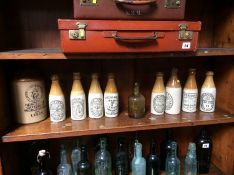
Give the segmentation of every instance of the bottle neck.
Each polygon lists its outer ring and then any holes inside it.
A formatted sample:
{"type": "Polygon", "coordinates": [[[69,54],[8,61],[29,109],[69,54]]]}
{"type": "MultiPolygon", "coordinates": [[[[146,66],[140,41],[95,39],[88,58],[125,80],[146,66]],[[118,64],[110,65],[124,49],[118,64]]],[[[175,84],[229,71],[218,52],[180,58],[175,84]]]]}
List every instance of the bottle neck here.
{"type": "Polygon", "coordinates": [[[109,78],[107,84],[105,91],[107,93],[117,93],[117,90],[116,86],[115,81],[113,78],[109,78]]]}
{"type": "Polygon", "coordinates": [[[205,88],[215,88],[214,79],[213,81],[213,76],[211,75],[207,75],[203,85],[202,87],[205,88]]]}
{"type": "Polygon", "coordinates": [[[82,148],[81,151],[81,161],[86,162],[88,160],[87,157],[87,152],[86,148],[82,148]]]}
{"type": "Polygon", "coordinates": [[[136,96],[139,95],[139,87],[137,86],[134,87],[134,92],[132,93],[136,96]]]}
{"type": "Polygon", "coordinates": [[[142,145],[140,143],[136,143],[136,149],[135,147],[136,151],[136,157],[138,158],[142,157],[142,145]]]}
{"type": "Polygon", "coordinates": [[[171,149],[169,151],[168,156],[172,157],[176,157],[177,155],[176,151],[177,153],[177,143],[173,141],[169,144],[171,145],[171,149]]]}
{"type": "Polygon", "coordinates": [[[93,78],[95,79],[92,79],[91,88],[90,86],[90,91],[88,92],[93,93],[101,93],[102,92],[101,89],[99,82],[97,78],[93,78]]]}
{"type": "Polygon", "coordinates": [[[154,87],[153,88],[153,92],[164,92],[165,90],[164,82],[163,77],[164,76],[157,76],[157,77],[155,81],[154,87]]]}
{"type": "Polygon", "coordinates": [[[74,79],[73,82],[72,91],[84,92],[83,91],[83,89],[80,79],[74,79]]]}
{"type": "Polygon", "coordinates": [[[151,143],[151,155],[156,155],[157,153],[156,148],[157,150],[157,146],[155,142],[153,140],[151,143]]]}
{"type": "Polygon", "coordinates": [[[190,89],[197,89],[196,78],[195,79],[195,74],[191,74],[191,76],[190,74],[186,82],[185,87],[185,88],[190,89]]]}
{"type": "Polygon", "coordinates": [[[66,150],[65,152],[65,150],[61,150],[60,156],[60,160],[61,164],[67,164],[66,150]]]}
{"type": "Polygon", "coordinates": [[[181,87],[180,81],[179,80],[177,74],[172,74],[170,79],[169,80],[167,84],[167,87],[172,87],[177,88],[181,87]]]}
{"type": "Polygon", "coordinates": [[[63,93],[58,80],[53,80],[51,86],[50,95],[58,96],[62,96],[63,94],[63,93]]]}

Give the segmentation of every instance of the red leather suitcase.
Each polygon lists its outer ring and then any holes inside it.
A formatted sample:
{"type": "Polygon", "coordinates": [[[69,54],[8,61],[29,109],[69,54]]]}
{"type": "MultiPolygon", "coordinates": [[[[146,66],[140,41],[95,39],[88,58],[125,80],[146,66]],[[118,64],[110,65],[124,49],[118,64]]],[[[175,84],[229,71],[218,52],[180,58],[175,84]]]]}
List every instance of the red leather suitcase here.
{"type": "Polygon", "coordinates": [[[116,19],[143,20],[141,19],[148,20],[168,20],[183,19],[184,17],[185,8],[186,0],[74,0],[74,17],[80,19],[116,19]]]}
{"type": "Polygon", "coordinates": [[[129,21],[107,20],[64,20],[60,19],[58,21],[60,32],[62,50],[66,53],[112,53],[145,52],[180,52],[195,51],[197,48],[198,34],[201,28],[201,22],[175,21],[129,21]]]}

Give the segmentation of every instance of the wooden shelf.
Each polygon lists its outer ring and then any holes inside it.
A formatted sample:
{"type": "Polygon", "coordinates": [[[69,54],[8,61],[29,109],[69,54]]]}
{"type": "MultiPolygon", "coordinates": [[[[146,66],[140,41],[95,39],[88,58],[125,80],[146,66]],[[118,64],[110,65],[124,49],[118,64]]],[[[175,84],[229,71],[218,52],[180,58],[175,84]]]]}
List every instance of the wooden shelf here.
{"type": "Polygon", "coordinates": [[[163,116],[156,116],[148,113],[144,118],[140,119],[135,119],[129,118],[127,112],[121,113],[118,117],[114,118],[108,118],[104,117],[100,119],[92,119],[88,118],[82,121],[74,121],[69,118],[62,122],[58,123],[51,123],[49,118],[41,122],[32,124],[22,125],[17,126],[8,133],[2,137],[2,142],[11,142],[43,139],[68,137],[89,135],[102,134],[123,132],[149,130],[154,129],[167,128],[184,127],[189,126],[208,125],[215,124],[230,123],[234,122],[234,115],[218,110],[214,113],[205,113],[201,112],[193,113],[182,113],[179,115],[170,115],[166,114],[163,116]]]}
{"type": "Polygon", "coordinates": [[[23,50],[19,50],[4,52],[0,52],[0,60],[21,60],[30,59],[28,60],[39,59],[43,60],[46,59],[57,59],[55,60],[64,59],[88,59],[88,58],[92,59],[96,59],[115,58],[144,58],[165,57],[181,57],[202,56],[230,56],[234,55],[234,48],[199,48],[195,53],[191,52],[165,53],[133,53],[105,54],[72,54],[66,55],[59,49],[55,48],[53,49],[35,49],[23,50]]]}

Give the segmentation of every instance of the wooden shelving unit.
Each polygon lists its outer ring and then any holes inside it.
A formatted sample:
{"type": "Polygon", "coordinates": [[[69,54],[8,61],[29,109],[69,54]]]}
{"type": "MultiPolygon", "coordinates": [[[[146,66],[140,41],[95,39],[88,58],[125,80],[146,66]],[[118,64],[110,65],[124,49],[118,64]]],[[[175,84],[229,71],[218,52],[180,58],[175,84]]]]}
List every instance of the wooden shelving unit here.
{"type": "Polygon", "coordinates": [[[132,131],[138,131],[168,128],[195,126],[207,125],[227,123],[234,123],[234,115],[218,110],[214,113],[206,113],[202,112],[192,113],[193,114],[183,112],[179,115],[170,115],[166,114],[163,116],[156,116],[149,113],[142,119],[135,119],[129,118],[127,112],[121,113],[118,117],[114,118],[108,118],[104,117],[100,119],[93,119],[87,118],[81,121],[73,121],[68,117],[65,121],[57,123],[52,123],[49,118],[41,122],[33,124],[21,125],[17,126],[9,132],[2,137],[2,142],[10,142],[23,141],[45,139],[59,138],[90,135],[125,132],[132,131]]]}
{"type": "Polygon", "coordinates": [[[54,60],[52,59],[58,60],[63,59],[61,60],[72,59],[103,59],[107,58],[107,59],[111,57],[112,59],[125,58],[123,59],[129,58],[127,59],[136,58],[146,58],[167,57],[190,57],[195,56],[199,57],[204,56],[230,56],[234,55],[234,48],[199,48],[195,53],[191,52],[165,53],[135,53],[126,54],[128,53],[120,54],[122,53],[114,54],[65,54],[58,48],[53,48],[49,49],[39,49],[17,50],[4,52],[0,52],[0,60],[27,60],[25,59],[32,60],[54,60]]]}

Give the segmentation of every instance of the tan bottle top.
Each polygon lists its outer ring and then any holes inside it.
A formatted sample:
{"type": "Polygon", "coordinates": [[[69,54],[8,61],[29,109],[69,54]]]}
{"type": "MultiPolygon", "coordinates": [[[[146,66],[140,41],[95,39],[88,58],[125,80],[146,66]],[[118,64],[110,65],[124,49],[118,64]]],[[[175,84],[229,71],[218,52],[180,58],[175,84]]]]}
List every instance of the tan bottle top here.
{"type": "Polygon", "coordinates": [[[50,91],[49,95],[54,96],[63,96],[63,93],[61,87],[59,83],[59,79],[58,75],[52,75],[51,78],[52,82],[50,91]]]}
{"type": "Polygon", "coordinates": [[[174,68],[173,67],[171,74],[171,76],[167,84],[167,87],[176,88],[177,88],[181,87],[180,80],[178,78],[178,74],[177,76],[178,69],[174,68]]]}
{"type": "Polygon", "coordinates": [[[158,72],[156,75],[156,78],[152,92],[157,93],[165,93],[165,89],[163,77],[163,73],[162,72],[158,72]]]}
{"type": "Polygon", "coordinates": [[[92,80],[91,85],[89,91],[89,93],[102,93],[102,92],[99,81],[98,80],[98,75],[99,74],[96,73],[92,74],[92,80]]]}
{"type": "Polygon", "coordinates": [[[84,92],[81,82],[81,78],[80,73],[73,73],[73,85],[72,86],[71,95],[74,95],[83,94],[84,92]]]}
{"type": "Polygon", "coordinates": [[[202,86],[202,88],[215,88],[215,86],[213,78],[214,73],[212,71],[208,71],[206,74],[206,78],[202,86]]]}
{"type": "Polygon", "coordinates": [[[115,81],[115,77],[114,74],[110,73],[108,75],[107,87],[106,85],[105,93],[118,93],[115,81]]]}
{"type": "Polygon", "coordinates": [[[189,76],[188,77],[184,88],[187,89],[197,89],[196,76],[195,78],[196,74],[196,69],[191,69],[193,68],[189,69],[189,76]]]}

